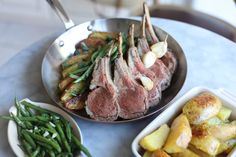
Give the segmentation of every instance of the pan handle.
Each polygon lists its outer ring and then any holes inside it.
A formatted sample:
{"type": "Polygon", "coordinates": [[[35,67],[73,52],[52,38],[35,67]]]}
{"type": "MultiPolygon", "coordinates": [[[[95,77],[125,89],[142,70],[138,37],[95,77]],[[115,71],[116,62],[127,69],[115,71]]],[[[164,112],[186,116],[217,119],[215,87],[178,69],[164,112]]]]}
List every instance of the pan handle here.
{"type": "Polygon", "coordinates": [[[51,7],[56,13],[64,24],[66,29],[67,30],[73,27],[74,26],[75,26],[74,22],[71,20],[63,8],[59,1],[60,0],[46,0],[51,7]]]}

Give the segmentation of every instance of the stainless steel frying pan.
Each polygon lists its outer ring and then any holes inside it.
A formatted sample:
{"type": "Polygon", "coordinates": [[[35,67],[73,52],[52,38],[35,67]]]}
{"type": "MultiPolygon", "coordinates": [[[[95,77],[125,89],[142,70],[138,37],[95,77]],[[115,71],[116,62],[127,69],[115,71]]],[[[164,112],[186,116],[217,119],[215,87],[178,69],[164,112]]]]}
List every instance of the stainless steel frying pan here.
{"type": "MultiPolygon", "coordinates": [[[[80,41],[88,37],[89,34],[93,31],[118,32],[127,32],[130,24],[134,24],[136,29],[135,31],[138,36],[140,25],[140,21],[129,19],[116,18],[108,19],[103,19],[95,20],[83,23],[75,26],[72,20],[68,17],[66,13],[58,1],[59,0],[47,0],[48,2],[58,15],[66,27],[66,31],[55,40],[51,45],[47,51],[43,60],[42,65],[42,80],[45,88],[48,94],[55,103],[60,107],[70,113],[80,118],[94,121],[86,114],[85,110],[77,111],[73,111],[66,109],[60,101],[58,93],[58,83],[60,79],[60,66],[63,61],[70,55],[74,53],[75,49],[75,45],[80,41]]],[[[146,114],[142,117],[137,118],[129,120],[119,119],[115,121],[109,123],[117,123],[133,121],[147,117],[156,113],[164,108],[177,94],[182,87],[186,77],[187,67],[186,59],[182,49],[176,41],[175,39],[168,35],[168,48],[172,49],[176,56],[178,61],[178,65],[169,88],[164,91],[161,102],[157,106],[150,108],[146,114]]],[[[154,28],[159,38],[163,41],[167,34],[167,33],[158,27],[154,26],[154,28]]]]}

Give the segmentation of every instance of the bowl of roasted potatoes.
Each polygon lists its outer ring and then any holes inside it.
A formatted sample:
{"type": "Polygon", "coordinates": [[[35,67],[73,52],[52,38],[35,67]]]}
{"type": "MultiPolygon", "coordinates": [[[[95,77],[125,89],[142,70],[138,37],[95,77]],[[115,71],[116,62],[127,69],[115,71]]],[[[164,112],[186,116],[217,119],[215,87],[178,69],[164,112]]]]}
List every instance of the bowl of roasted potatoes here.
{"type": "Polygon", "coordinates": [[[236,97],[228,91],[221,89],[214,90],[202,87],[195,87],[185,94],[178,100],[170,104],[166,110],[164,111],[140,132],[134,140],[132,144],[132,148],[133,154],[137,157],[236,157],[236,97]]]}

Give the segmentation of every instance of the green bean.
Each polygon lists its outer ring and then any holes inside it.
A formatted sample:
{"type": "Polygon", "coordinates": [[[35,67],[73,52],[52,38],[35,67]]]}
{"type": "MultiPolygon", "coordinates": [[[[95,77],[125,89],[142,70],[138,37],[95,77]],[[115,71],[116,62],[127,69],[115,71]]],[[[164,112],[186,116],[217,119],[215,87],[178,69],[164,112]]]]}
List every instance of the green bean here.
{"type": "Polygon", "coordinates": [[[78,83],[82,81],[87,79],[90,74],[92,73],[93,69],[93,68],[95,64],[94,63],[91,65],[90,66],[85,72],[84,74],[83,72],[83,75],[77,78],[74,82],[74,83],[78,83]]]}
{"type": "Polygon", "coordinates": [[[21,114],[23,116],[30,116],[29,113],[24,110],[21,106],[19,101],[15,98],[15,105],[17,109],[18,114],[21,114]]]}
{"type": "Polygon", "coordinates": [[[21,132],[24,138],[32,147],[32,148],[36,148],[36,144],[29,134],[28,133],[27,131],[23,130],[21,131],[23,132],[21,132]]]}
{"type": "Polygon", "coordinates": [[[55,137],[57,141],[61,144],[62,144],[62,141],[59,135],[55,129],[56,128],[54,128],[49,124],[47,122],[46,127],[51,131],[49,132],[53,132],[53,134],[57,134],[57,136],[55,137]]]}
{"type": "Polygon", "coordinates": [[[30,108],[25,106],[25,110],[29,113],[29,116],[33,116],[34,115],[30,109],[30,108]]]}
{"type": "Polygon", "coordinates": [[[92,156],[86,147],[83,146],[78,138],[74,135],[72,135],[72,140],[81,151],[88,157],[92,157],[92,156]]]}
{"type": "Polygon", "coordinates": [[[43,147],[49,150],[52,150],[53,149],[52,146],[49,145],[43,142],[37,141],[37,145],[38,144],[43,147]]]}
{"type": "Polygon", "coordinates": [[[65,124],[66,128],[66,135],[69,142],[70,144],[72,137],[72,131],[71,126],[69,122],[68,122],[65,124]]]}
{"type": "Polygon", "coordinates": [[[73,155],[74,154],[65,152],[60,154],[56,157],[73,157],[73,155]]]}
{"type": "Polygon", "coordinates": [[[45,157],[46,154],[44,150],[41,149],[41,151],[39,155],[39,157],[45,157]]]}
{"type": "Polygon", "coordinates": [[[15,121],[14,120],[11,116],[10,116],[0,116],[0,119],[11,120],[15,121]]]}
{"type": "Polygon", "coordinates": [[[84,66],[86,67],[83,67],[74,71],[68,74],[75,74],[73,75],[78,74],[85,71],[90,67],[88,66],[84,66]]]}
{"type": "Polygon", "coordinates": [[[47,143],[47,144],[51,146],[60,153],[61,152],[61,148],[57,142],[53,140],[43,137],[43,136],[28,132],[32,138],[41,142],[47,143]]]}
{"type": "Polygon", "coordinates": [[[35,116],[31,117],[22,117],[18,118],[22,121],[25,121],[30,122],[28,121],[33,122],[38,122],[42,124],[46,122],[49,122],[50,120],[50,119],[45,117],[39,116],[35,116]]]}
{"type": "Polygon", "coordinates": [[[28,143],[27,142],[27,141],[23,139],[22,141],[22,145],[27,154],[29,155],[33,152],[31,152],[32,148],[30,144],[28,143]]]}
{"type": "Polygon", "coordinates": [[[68,143],[64,133],[62,127],[58,121],[56,124],[56,128],[62,140],[64,146],[68,152],[71,152],[71,149],[68,143]]]}
{"type": "Polygon", "coordinates": [[[11,117],[13,118],[17,125],[25,129],[27,129],[26,125],[16,116],[12,113],[10,113],[11,117]]]}
{"type": "Polygon", "coordinates": [[[17,124],[17,131],[18,139],[21,140],[23,136],[22,135],[21,130],[22,132],[21,126],[20,128],[17,124]]]}
{"type": "Polygon", "coordinates": [[[15,105],[17,109],[17,115],[18,117],[21,116],[20,109],[19,110],[20,105],[19,107],[18,102],[15,96],[15,105]]]}
{"type": "Polygon", "coordinates": [[[98,55],[103,49],[102,50],[100,46],[92,55],[91,57],[91,61],[94,62],[96,59],[98,55]]]}
{"type": "Polygon", "coordinates": [[[36,157],[40,152],[40,148],[41,150],[40,146],[37,146],[36,150],[31,154],[31,157],[36,157]]]}
{"type": "Polygon", "coordinates": [[[23,101],[20,103],[27,107],[31,108],[39,112],[44,113],[57,114],[57,113],[50,111],[46,109],[40,107],[32,104],[26,101],[23,101]]]}
{"type": "Polygon", "coordinates": [[[54,152],[51,150],[47,150],[48,153],[50,157],[55,157],[56,156],[54,152]]]}

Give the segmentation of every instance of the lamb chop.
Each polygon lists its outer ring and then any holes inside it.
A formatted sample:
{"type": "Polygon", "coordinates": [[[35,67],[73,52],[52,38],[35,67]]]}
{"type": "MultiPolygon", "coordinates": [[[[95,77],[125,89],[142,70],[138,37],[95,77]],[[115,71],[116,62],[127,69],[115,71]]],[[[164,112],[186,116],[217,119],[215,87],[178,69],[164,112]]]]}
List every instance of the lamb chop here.
{"type": "MultiPolygon", "coordinates": [[[[156,44],[160,43],[159,39],[158,38],[155,33],[151,23],[149,11],[148,7],[146,3],[144,3],[143,6],[144,10],[144,14],[146,14],[147,26],[147,33],[150,37],[150,43],[151,47],[156,44]]],[[[161,58],[160,58],[166,66],[167,67],[171,74],[173,74],[175,70],[177,65],[177,61],[176,58],[172,52],[167,50],[167,49],[167,45],[166,43],[166,48],[163,49],[166,49],[166,51],[163,53],[161,58]]]]}
{"type": "Polygon", "coordinates": [[[161,90],[162,91],[166,89],[169,85],[171,80],[171,74],[170,72],[163,62],[159,59],[154,56],[154,57],[151,56],[150,58],[148,55],[148,54],[152,54],[152,52],[149,47],[146,37],[145,32],[146,15],[144,14],[142,21],[141,32],[142,32],[141,35],[140,39],[138,41],[138,51],[140,51],[139,54],[142,54],[143,57],[143,63],[150,66],[145,66],[149,69],[156,75],[157,79],[157,88],[160,88],[161,90]],[[149,57],[144,58],[146,56],[147,56],[149,57]],[[149,61],[152,60],[151,62],[149,61]]]}
{"type": "Polygon", "coordinates": [[[87,99],[87,103],[86,110],[89,115],[96,120],[103,121],[113,121],[117,119],[120,111],[119,106],[117,102],[117,89],[113,82],[111,77],[110,62],[110,56],[114,47],[113,45],[109,51],[108,55],[103,58],[97,59],[93,73],[93,78],[91,82],[90,89],[93,89],[92,90],[89,94],[87,99]]]}
{"type": "Polygon", "coordinates": [[[163,57],[161,59],[162,61],[166,66],[169,70],[172,75],[173,75],[173,74],[175,71],[177,64],[177,60],[173,53],[174,52],[168,51],[167,51],[163,57]]]}
{"type": "Polygon", "coordinates": [[[118,51],[119,53],[117,59],[115,60],[114,75],[114,82],[116,86],[118,89],[118,95],[117,100],[120,107],[120,111],[119,115],[121,118],[128,119],[139,117],[145,114],[148,108],[148,94],[146,90],[141,85],[137,83],[132,75],[129,70],[127,64],[123,58],[122,45],[122,37],[120,33],[119,36],[119,46],[118,51]]]}
{"type": "Polygon", "coordinates": [[[134,25],[132,24],[129,29],[129,41],[128,60],[128,65],[131,72],[134,77],[135,75],[136,80],[142,83],[144,87],[148,92],[148,100],[149,106],[153,106],[158,104],[161,98],[161,92],[156,75],[149,69],[145,67],[141,60],[139,56],[138,51],[134,44],[134,25]]]}

